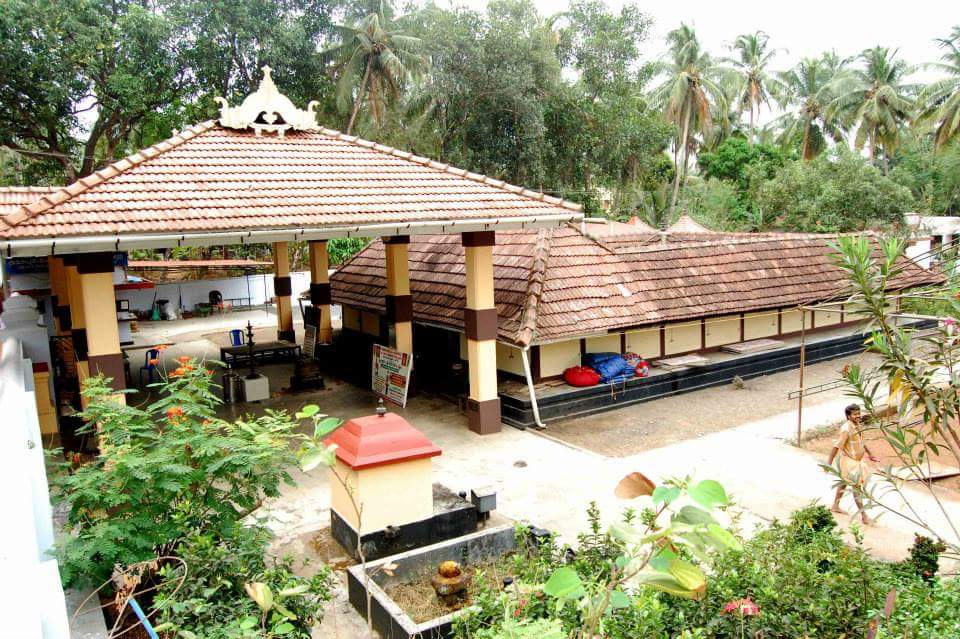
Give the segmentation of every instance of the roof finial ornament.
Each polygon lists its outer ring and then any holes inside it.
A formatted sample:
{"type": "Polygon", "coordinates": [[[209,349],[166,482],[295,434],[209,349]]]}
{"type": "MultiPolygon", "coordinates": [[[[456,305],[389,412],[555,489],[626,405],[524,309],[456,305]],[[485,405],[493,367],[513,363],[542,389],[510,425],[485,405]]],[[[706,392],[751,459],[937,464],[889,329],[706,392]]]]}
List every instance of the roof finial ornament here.
{"type": "Polygon", "coordinates": [[[257,90],[246,97],[239,107],[230,107],[226,99],[218,96],[214,100],[220,104],[220,113],[219,122],[221,126],[236,129],[253,129],[256,135],[260,136],[263,131],[274,132],[281,138],[288,129],[308,131],[319,130],[314,110],[319,103],[313,100],[309,103],[306,110],[297,109],[291,101],[278,90],[272,78],[272,68],[265,64],[262,68],[263,77],[257,90]]]}

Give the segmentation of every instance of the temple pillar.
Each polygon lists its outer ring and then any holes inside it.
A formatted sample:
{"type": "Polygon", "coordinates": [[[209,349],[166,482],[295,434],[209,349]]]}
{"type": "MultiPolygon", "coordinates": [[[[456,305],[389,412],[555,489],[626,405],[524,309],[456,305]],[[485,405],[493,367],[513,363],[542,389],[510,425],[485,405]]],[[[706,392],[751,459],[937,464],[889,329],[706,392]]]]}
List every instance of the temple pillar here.
{"type": "Polygon", "coordinates": [[[313,310],[315,325],[317,329],[316,340],[317,344],[328,344],[332,342],[331,291],[329,279],[329,260],[327,246],[327,239],[308,242],[311,275],[310,294],[310,299],[313,310]]]}
{"type": "Polygon", "coordinates": [[[496,352],[497,314],[494,299],[493,249],[495,242],[495,232],[467,232],[462,234],[466,265],[466,304],[464,322],[467,343],[469,378],[469,393],[467,408],[469,428],[479,434],[489,434],[501,431],[501,411],[498,393],[496,352]]]}
{"type": "Polygon", "coordinates": [[[63,258],[51,256],[48,259],[48,270],[51,294],[51,313],[54,320],[53,335],[63,335],[69,328],[69,298],[66,286],[63,258]],[[67,316],[67,322],[62,321],[63,316],[67,316]],[[62,325],[66,323],[66,328],[62,325]]]}
{"type": "Polygon", "coordinates": [[[273,247],[274,277],[274,292],[276,299],[277,307],[278,329],[277,336],[279,340],[292,342],[296,341],[292,315],[291,294],[292,289],[291,285],[288,243],[284,242],[274,242],[273,247]]]}
{"type": "MultiPolygon", "coordinates": [[[[90,375],[102,375],[112,379],[110,384],[114,390],[124,390],[126,386],[124,362],[120,344],[113,277],[114,267],[112,253],[104,252],[83,255],[78,259],[77,266],[85,326],[88,371],[90,375]]],[[[117,395],[121,402],[123,396],[117,395]]]]}
{"type": "Polygon", "coordinates": [[[386,255],[386,288],[385,305],[387,321],[392,335],[391,346],[401,352],[413,353],[412,334],[412,299],[410,291],[408,257],[409,236],[383,237],[386,255]]]}
{"type": "Polygon", "coordinates": [[[65,258],[63,273],[68,304],[64,307],[64,312],[60,319],[60,329],[71,334],[72,350],[71,354],[74,364],[74,370],[78,383],[82,389],[82,381],[90,375],[87,363],[87,338],[86,333],[83,302],[81,292],[80,276],[78,272],[77,261],[78,256],[72,255],[65,258]]]}

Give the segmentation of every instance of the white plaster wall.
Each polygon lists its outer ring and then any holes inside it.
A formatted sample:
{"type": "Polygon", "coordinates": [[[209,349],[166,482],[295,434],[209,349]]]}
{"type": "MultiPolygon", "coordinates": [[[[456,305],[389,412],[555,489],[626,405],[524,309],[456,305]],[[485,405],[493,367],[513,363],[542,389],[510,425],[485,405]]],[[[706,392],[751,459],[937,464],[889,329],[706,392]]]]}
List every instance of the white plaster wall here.
{"type": "MultiPolygon", "coordinates": [[[[253,275],[211,280],[205,280],[158,284],[155,289],[141,289],[117,291],[117,299],[128,300],[132,311],[145,311],[150,309],[155,299],[168,299],[174,309],[193,311],[197,304],[209,302],[209,291],[219,290],[225,299],[250,297],[252,306],[262,305],[274,296],[273,274],[258,274],[253,275]]],[[[309,289],[310,281],[310,271],[290,272],[294,312],[299,313],[297,299],[302,292],[309,289]]]]}

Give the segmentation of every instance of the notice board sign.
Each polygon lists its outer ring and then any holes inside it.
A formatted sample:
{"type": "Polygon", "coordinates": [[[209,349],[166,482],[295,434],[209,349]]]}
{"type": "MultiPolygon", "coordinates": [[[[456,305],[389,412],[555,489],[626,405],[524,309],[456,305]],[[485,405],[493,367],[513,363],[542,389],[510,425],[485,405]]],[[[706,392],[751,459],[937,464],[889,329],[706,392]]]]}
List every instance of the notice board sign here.
{"type": "Polygon", "coordinates": [[[315,326],[309,324],[305,324],[304,329],[304,339],[302,347],[302,351],[304,356],[311,358],[315,357],[316,336],[317,330],[315,326]]]}
{"type": "Polygon", "coordinates": [[[402,407],[406,404],[407,394],[412,364],[412,354],[399,351],[376,343],[373,347],[372,370],[372,389],[381,397],[402,407]]]}

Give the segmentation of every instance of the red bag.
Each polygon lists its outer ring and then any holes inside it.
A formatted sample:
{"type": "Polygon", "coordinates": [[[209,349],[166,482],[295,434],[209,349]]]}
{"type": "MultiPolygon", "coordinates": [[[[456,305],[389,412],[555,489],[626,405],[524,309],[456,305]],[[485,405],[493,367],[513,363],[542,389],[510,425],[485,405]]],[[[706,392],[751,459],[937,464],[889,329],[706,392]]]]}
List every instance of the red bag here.
{"type": "Polygon", "coordinates": [[[650,364],[645,360],[640,360],[635,368],[635,372],[637,377],[645,377],[649,376],[650,364]]]}
{"type": "Polygon", "coordinates": [[[600,375],[591,368],[576,366],[568,368],[564,371],[563,376],[565,382],[572,386],[583,387],[597,385],[600,381],[600,375]]]}

